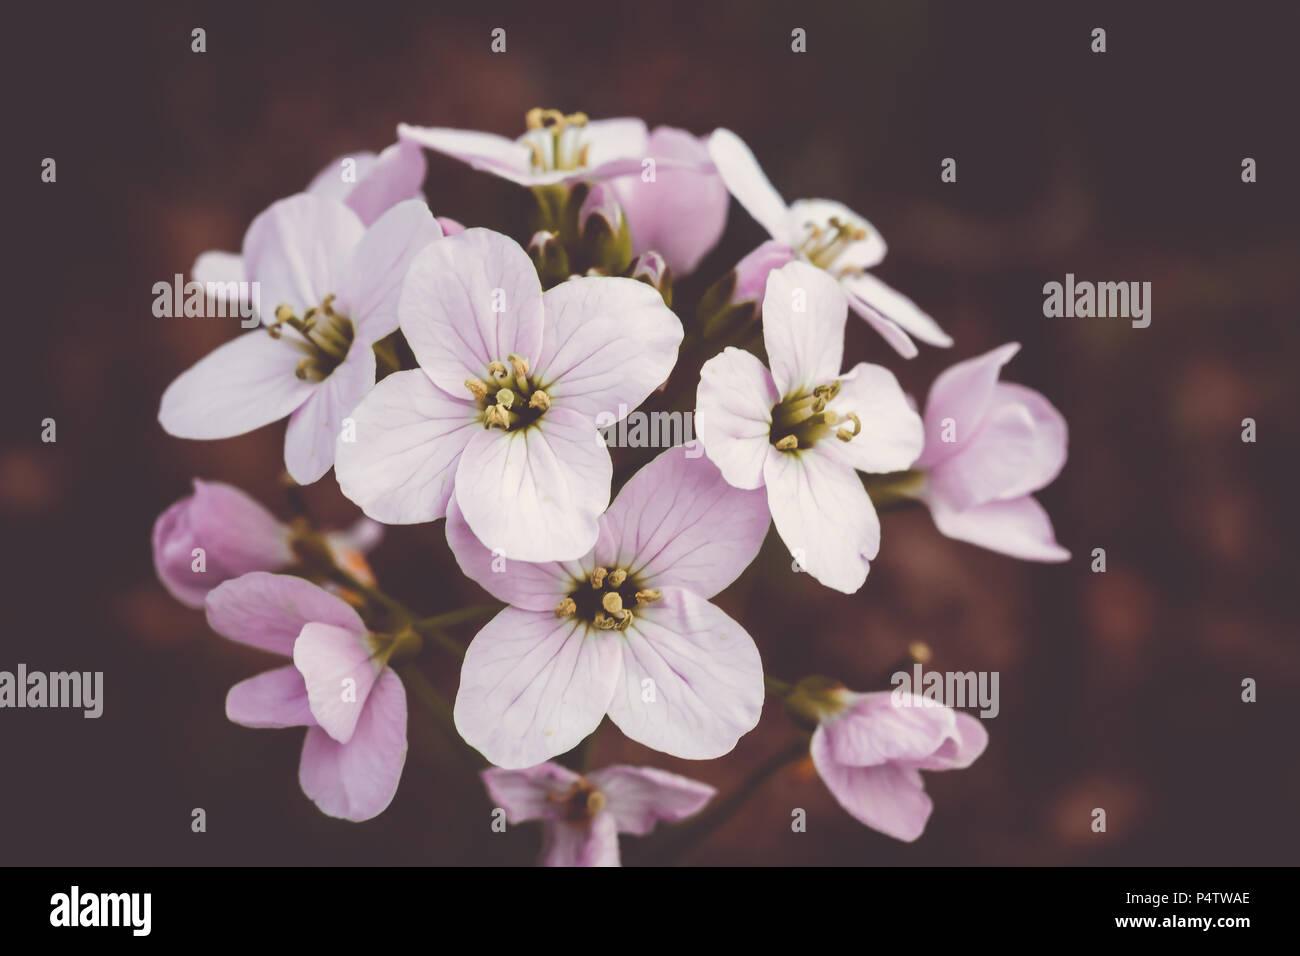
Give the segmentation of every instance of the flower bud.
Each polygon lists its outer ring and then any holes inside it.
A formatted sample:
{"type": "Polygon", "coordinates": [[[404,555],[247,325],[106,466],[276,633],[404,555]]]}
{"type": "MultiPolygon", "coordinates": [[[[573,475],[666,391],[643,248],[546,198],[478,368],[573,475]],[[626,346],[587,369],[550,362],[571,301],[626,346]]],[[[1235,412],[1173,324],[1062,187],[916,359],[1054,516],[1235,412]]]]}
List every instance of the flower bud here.
{"type": "Polygon", "coordinates": [[[613,188],[601,183],[592,183],[579,211],[577,227],[584,271],[593,269],[610,276],[624,275],[631,259],[631,240],[626,220],[613,188]]]}
{"type": "Polygon", "coordinates": [[[666,305],[671,308],[672,302],[673,280],[672,273],[663,256],[654,251],[647,251],[639,256],[632,262],[629,273],[631,278],[644,282],[659,291],[666,305]]]}
{"type": "Polygon", "coordinates": [[[706,291],[697,310],[697,318],[706,340],[730,336],[756,319],[759,315],[769,273],[795,260],[791,247],[770,239],[744,257],[731,271],[706,291]]]}
{"type": "Polygon", "coordinates": [[[528,252],[536,268],[543,287],[548,289],[566,280],[570,275],[570,271],[568,255],[556,233],[543,230],[534,234],[528,245],[528,252]]]}

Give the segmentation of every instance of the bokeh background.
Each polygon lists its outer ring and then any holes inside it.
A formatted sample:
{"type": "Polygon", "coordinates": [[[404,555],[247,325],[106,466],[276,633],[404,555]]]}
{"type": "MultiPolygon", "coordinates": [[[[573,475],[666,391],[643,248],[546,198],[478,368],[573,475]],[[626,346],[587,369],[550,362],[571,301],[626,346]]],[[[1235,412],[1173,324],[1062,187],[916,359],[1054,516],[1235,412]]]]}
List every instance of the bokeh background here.
{"type": "MultiPolygon", "coordinates": [[[[415,717],[404,783],[388,812],[361,826],[322,817],[295,781],[301,731],[248,731],[224,720],[224,692],[267,661],[208,632],[201,615],[175,604],[153,578],[148,540],[153,519],[199,476],[237,484],[288,516],[280,474],[282,426],[211,444],[170,439],[155,422],[160,393],[181,370],[238,331],[233,320],[153,318],[151,289],[212,248],[236,249],[251,217],[343,152],[387,146],[399,121],[516,133],[535,104],[709,131],[724,124],[747,138],[784,195],[836,197],[874,221],[891,245],[880,275],[927,307],[958,342],[906,363],[851,321],[847,358],[886,362],[919,397],[942,367],[1013,339],[1024,344],[1007,375],[1044,392],[1070,421],[1070,463],[1042,498],[1074,560],[1056,567],[1022,563],[939,537],[923,510],[888,514],[881,556],[861,593],[845,597],[793,573],[774,533],[757,563],[719,602],[752,630],[770,672],[789,679],[820,671],[860,688],[878,687],[911,641],[929,643],[938,670],[999,670],[1002,701],[987,754],[969,771],[926,775],[937,808],[921,841],[905,846],[863,828],[840,810],[806,764],[781,771],[726,824],[679,859],[692,864],[1273,864],[1297,862],[1296,425],[1298,223],[1294,32],[1281,4],[1024,5],[949,3],[554,3],[479,11],[477,4],[24,4],[7,12],[5,371],[0,456],[3,587],[0,668],[104,670],[105,716],[94,722],[73,711],[0,711],[0,864],[527,864],[538,847],[534,829],[490,834],[488,801],[437,727],[415,717]],[[1120,320],[1043,318],[1041,286],[1070,272],[1082,279],[1152,282],[1153,324],[1141,331],[1120,320]],[[489,31],[507,28],[508,53],[489,53],[489,31]],[[940,183],[940,159],[958,159],[958,183],[940,183]],[[1092,27],[1108,29],[1108,53],[1089,52],[1092,27]],[[57,158],[57,184],[40,183],[40,159],[57,158]],[[1108,809],[1108,832],[1090,832],[1091,808],[1108,809]],[[789,52],[793,27],[807,29],[808,53],[789,52]],[[1240,702],[1243,677],[1259,681],[1258,703],[1240,702]],[[1244,156],[1258,160],[1258,183],[1240,182],[1244,156]],[[1088,570],[1093,547],[1107,549],[1107,573],[1088,570]],[[808,832],[790,832],[793,807],[808,810],[808,832]],[[190,52],[191,28],[207,30],[207,53],[190,52]],[[1242,418],[1257,419],[1258,443],[1240,441],[1242,418]],[[43,418],[57,419],[57,444],[39,441],[43,418]],[[207,810],[207,834],[190,832],[193,807],[207,810]]],[[[372,561],[384,586],[429,614],[482,598],[451,563],[440,524],[393,530],[372,561]]],[[[521,235],[521,194],[509,184],[432,155],[425,190],[435,213],[521,235]]],[[[771,702],[760,725],[726,759],[693,765],[636,747],[607,725],[595,761],[660,765],[729,790],[794,735],[771,702]]],[[[725,239],[702,267],[700,283],[723,272],[764,237],[735,204],[725,239]]],[[[328,475],[306,497],[323,521],[344,524],[356,514],[328,475]]],[[[430,655],[435,684],[453,696],[456,670],[430,655]]],[[[624,839],[629,863],[646,849],[624,839]]]]}

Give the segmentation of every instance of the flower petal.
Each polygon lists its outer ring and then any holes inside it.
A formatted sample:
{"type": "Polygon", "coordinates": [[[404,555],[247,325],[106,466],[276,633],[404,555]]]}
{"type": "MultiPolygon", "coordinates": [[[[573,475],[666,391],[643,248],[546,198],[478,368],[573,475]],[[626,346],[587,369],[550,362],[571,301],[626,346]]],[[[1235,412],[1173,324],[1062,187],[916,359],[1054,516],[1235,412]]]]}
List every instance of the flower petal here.
{"type": "Polygon", "coordinates": [[[404,687],[395,672],[386,670],[375,685],[350,740],[340,744],[318,726],[308,730],[300,761],[299,780],[303,790],[326,815],[356,821],[371,819],[387,808],[396,793],[407,753],[407,705],[404,687]]]}
{"type": "Polygon", "coordinates": [[[847,711],[823,721],[822,726],[834,761],[849,766],[872,766],[893,762],[914,763],[932,756],[956,733],[955,711],[918,694],[895,690],[856,695],[847,711]]]}
{"type": "Polygon", "coordinates": [[[975,433],[963,443],[960,452],[935,466],[928,476],[927,494],[962,512],[990,501],[1011,499],[1023,492],[1024,477],[1041,469],[1038,436],[1032,415],[1023,405],[1012,403],[994,406],[979,423],[975,433]]]}
{"type": "Polygon", "coordinates": [[[687,447],[676,447],[663,452],[629,479],[601,521],[607,532],[596,549],[596,559],[602,566],[624,568],[651,589],[672,586],[684,588],[707,599],[731,584],[756,557],[771,522],[762,490],[740,490],[728,484],[717,467],[705,458],[692,457],[687,447]]]}
{"type": "Polygon", "coordinates": [[[941,347],[950,347],[954,342],[939,326],[935,320],[922,310],[911,300],[869,273],[845,276],[842,281],[847,290],[862,304],[879,315],[895,323],[912,336],[928,344],[941,347]]]}
{"type": "Polygon", "coordinates": [[[562,816],[565,806],[554,798],[565,793],[580,778],[579,774],[558,764],[548,762],[526,769],[510,770],[494,767],[481,772],[481,776],[492,802],[504,810],[509,823],[516,824],[534,820],[553,820],[562,816]]]}
{"type": "Polygon", "coordinates": [[[601,812],[591,820],[578,823],[563,821],[547,822],[544,826],[544,840],[540,864],[546,867],[612,867],[620,865],[620,859],[616,823],[610,815],[601,812]]]}
{"type": "Polygon", "coordinates": [[[279,304],[288,304],[300,317],[305,309],[319,306],[327,295],[338,292],[338,284],[344,277],[344,271],[366,229],[357,214],[338,200],[302,193],[272,204],[253,221],[244,237],[242,254],[247,277],[259,284],[263,321],[270,323],[279,304]]]}
{"type": "Polygon", "coordinates": [[[1016,482],[1004,490],[1000,496],[1005,499],[1013,499],[1039,490],[1054,481],[1065,464],[1068,451],[1068,426],[1062,414],[1040,393],[1018,384],[998,382],[994,390],[993,405],[995,409],[1007,405],[1014,405],[1024,409],[1033,420],[1035,440],[1033,452],[1016,482]]]}
{"type": "Polygon", "coordinates": [[[659,820],[675,822],[697,813],[717,794],[715,788],[682,776],[651,767],[635,767],[618,765],[601,769],[587,775],[588,780],[607,798],[604,812],[614,817],[619,832],[640,835],[649,834],[659,820]]]}
{"type": "Polygon", "coordinates": [[[399,140],[382,151],[377,157],[369,153],[356,154],[356,183],[342,183],[342,158],[322,171],[308,188],[309,193],[326,189],[324,182],[339,182],[342,194],[335,197],[344,201],[368,227],[375,222],[387,211],[405,200],[420,198],[426,167],[424,156],[418,144],[399,140]]]}
{"type": "Polygon", "coordinates": [[[372,344],[398,329],[398,302],[403,283],[412,260],[423,248],[443,235],[441,227],[422,199],[409,199],[394,206],[377,219],[357,245],[344,274],[338,293],[336,311],[351,318],[359,341],[372,344]]]}
{"type": "Polygon", "coordinates": [[[872,503],[855,471],[817,447],[810,450],[769,455],[764,470],[768,502],[778,532],[793,556],[818,582],[848,594],[861,589],[880,544],[880,523],[872,503]]]}
{"type": "Polygon", "coordinates": [[[908,359],[916,357],[919,353],[918,347],[901,327],[891,320],[884,317],[846,289],[850,308],[865,321],[901,356],[908,359]]]}
{"type": "Polygon", "coordinates": [[[219,439],[244,434],[283,418],[301,405],[318,386],[298,378],[294,372],[304,355],[284,341],[274,339],[263,330],[256,330],[239,336],[215,349],[171,383],[162,396],[158,420],[166,432],[176,437],[195,439],[219,439]]]}
{"type": "Polygon", "coordinates": [[[865,233],[865,238],[848,241],[843,249],[828,263],[822,266],[837,275],[847,270],[864,270],[879,264],[886,256],[887,246],[880,232],[866,219],[838,201],[820,199],[803,199],[789,204],[787,232],[796,246],[811,238],[811,227],[829,228],[833,218],[842,226],[858,229],[865,233]]]}
{"type": "Polygon", "coordinates": [[[1019,343],[1008,343],[977,357],[953,365],[938,376],[930,388],[924,415],[926,448],[917,466],[930,468],[955,454],[977,430],[991,403],[1001,369],[1020,349],[1019,343]],[[955,442],[943,442],[946,418],[953,421],[955,442]]]}
{"type": "Polygon", "coordinates": [[[444,516],[454,488],[456,468],[465,445],[478,430],[479,408],[470,401],[453,398],[433,384],[419,369],[396,372],[381,380],[352,412],[356,441],[338,440],[335,469],[341,492],[373,519],[390,524],[424,523],[444,516]]]}
{"type": "Polygon", "coordinates": [[[335,740],[345,744],[351,739],[372,689],[385,668],[376,657],[367,634],[357,634],[353,629],[312,622],[304,625],[293,649],[294,663],[305,681],[311,709],[317,723],[335,740]]]}
{"type": "MultiPolygon", "coordinates": [[[[842,416],[852,413],[858,416],[862,427],[857,435],[847,442],[828,437],[822,442],[833,456],[851,467],[864,472],[883,473],[906,470],[917,460],[924,443],[924,433],[921,419],[911,405],[893,373],[881,366],[861,363],[849,372],[839,377],[840,391],[828,404],[828,408],[842,416]]],[[[852,422],[846,420],[841,426],[852,432],[852,422]]]]}
{"type": "Polygon", "coordinates": [[[741,349],[729,347],[705,363],[701,371],[694,425],[707,454],[729,483],[739,488],[748,489],[762,487],[764,463],[771,449],[772,409],[781,399],[770,372],[754,355],[741,349]]]}
{"type": "Polygon", "coordinates": [[[795,261],[771,272],[763,302],[763,333],[773,380],[783,398],[800,391],[810,393],[814,387],[831,382],[841,371],[847,302],[837,282],[824,272],[803,262],[795,261]]]}
{"type": "Polygon", "coordinates": [[[740,137],[726,128],[719,128],[708,138],[709,153],[729,191],[760,225],[774,238],[788,245],[792,244],[794,237],[789,234],[788,207],[764,173],[753,153],[740,137]]]}
{"type": "Polygon", "coordinates": [[[438,386],[451,395],[464,395],[466,378],[487,379],[490,362],[505,362],[511,353],[534,359],[542,348],[543,320],[542,290],[535,268],[523,249],[509,237],[476,227],[426,246],[412,261],[397,305],[401,328],[422,368],[438,386]]]}
{"type": "Polygon", "coordinates": [[[398,128],[399,138],[453,157],[477,169],[490,172],[518,181],[518,177],[526,176],[530,168],[529,151],[522,143],[494,134],[476,131],[431,127],[422,127],[400,124],[398,128]]]}
{"type": "Polygon", "coordinates": [[[344,422],[375,383],[376,360],[372,348],[365,341],[354,341],[343,361],[303,404],[291,414],[285,437],[285,463],[290,476],[300,485],[308,485],[320,479],[334,463],[335,449],[343,430],[344,422]]]}
{"type": "Polygon", "coordinates": [[[253,728],[281,728],[295,726],[311,726],[316,723],[309,706],[306,687],[301,675],[294,666],[290,665],[262,673],[234,685],[226,696],[226,717],[234,723],[253,728]]]}
{"type": "Polygon", "coordinates": [[[533,426],[505,433],[495,428],[476,431],[463,452],[456,472],[456,499],[468,525],[481,542],[512,560],[539,562],[577,560],[591,551],[598,534],[597,519],[609,502],[612,462],[599,432],[586,417],[569,408],[552,407],[533,426]]]}
{"type": "Polygon", "coordinates": [[[586,138],[589,144],[588,165],[593,168],[598,168],[615,160],[631,158],[636,160],[639,168],[640,162],[647,154],[647,127],[642,119],[629,117],[589,120],[585,127],[586,138]]]}
{"type": "Polygon", "coordinates": [[[636,611],[633,622],[617,641],[624,662],[609,709],[609,717],[629,738],[661,752],[687,759],[714,759],[731,751],[739,738],[757,724],[764,701],[763,667],[751,636],[740,625],[710,602],[679,587],[664,588],[662,600],[636,611]]]}
{"type": "Polygon", "coordinates": [[[511,769],[529,768],[569,750],[596,729],[607,709],[620,671],[618,640],[608,633],[589,631],[587,625],[572,618],[557,621],[552,613],[506,608],[481,629],[467,649],[454,709],[455,724],[462,737],[495,765],[511,769]]]}
{"type": "Polygon", "coordinates": [[[204,283],[211,282],[224,284],[228,282],[242,282],[246,279],[242,256],[238,253],[219,251],[205,251],[197,257],[191,269],[191,279],[204,283]]]}
{"type": "Polygon", "coordinates": [[[815,767],[832,794],[844,809],[862,823],[891,837],[907,842],[916,840],[922,833],[933,807],[931,800],[925,792],[920,772],[913,768],[890,764],[867,767],[850,767],[836,762],[830,754],[824,727],[819,727],[812,736],[811,753],[815,767]]]}
{"type": "Polygon", "coordinates": [[[366,628],[356,611],[342,600],[303,578],[258,571],[223,583],[208,594],[206,604],[208,624],[215,632],[231,640],[286,656],[292,656],[295,642],[306,623],[318,622],[346,629],[359,636],[366,633],[366,628]]]}
{"type": "Polygon", "coordinates": [[[519,608],[534,611],[553,611],[560,602],[589,571],[579,562],[557,562],[535,563],[507,560],[503,554],[490,551],[471,531],[454,497],[447,508],[446,536],[451,551],[462,571],[497,599],[519,608]]]}
{"type": "Polygon", "coordinates": [[[674,367],[683,335],[682,324],[655,289],[645,283],[626,278],[588,277],[567,280],[544,294],[545,326],[541,351],[533,365],[535,379],[547,392],[552,402],[574,409],[594,421],[603,414],[607,424],[620,420],[666,380],[674,367]]]}
{"type": "Polygon", "coordinates": [[[989,736],[980,719],[959,711],[955,713],[954,732],[935,753],[915,763],[917,769],[930,770],[939,770],[962,769],[970,766],[986,750],[989,736]]]}
{"type": "Polygon", "coordinates": [[[1040,504],[1030,495],[1018,499],[993,501],[964,511],[956,511],[941,501],[928,496],[926,500],[937,528],[945,536],[1024,560],[1047,562],[1068,561],[1071,553],[1056,542],[1050,518],[1040,504]]]}

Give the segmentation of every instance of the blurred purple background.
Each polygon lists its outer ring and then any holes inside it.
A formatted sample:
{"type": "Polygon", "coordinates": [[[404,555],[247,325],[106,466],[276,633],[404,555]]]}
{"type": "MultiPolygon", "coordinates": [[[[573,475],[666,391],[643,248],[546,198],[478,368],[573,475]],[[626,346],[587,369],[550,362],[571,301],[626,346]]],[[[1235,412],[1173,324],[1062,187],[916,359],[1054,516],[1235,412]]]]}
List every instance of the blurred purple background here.
{"type": "MultiPolygon", "coordinates": [[[[73,711],[0,711],[0,864],[528,863],[537,849],[535,830],[490,833],[488,801],[435,727],[413,715],[407,771],[392,807],[362,826],[322,817],[296,785],[300,731],[248,731],[224,720],[225,691],[266,659],[214,636],[154,581],[148,544],[152,520],[199,476],[241,486],[284,515],[280,426],[209,444],[169,438],[155,422],[161,390],[185,367],[237,332],[237,320],[153,318],[151,289],[212,248],[237,249],[250,218],[343,152],[387,146],[399,121],[518,134],[529,106],[639,117],[704,133],[725,124],[746,138],[785,197],[835,197],[875,222],[891,246],[880,275],[933,313],[958,344],[905,363],[851,319],[847,359],[885,362],[918,397],[944,366],[1013,339],[1024,344],[1006,376],[1043,391],[1069,419],[1072,455],[1064,473],[1041,497],[1074,561],[1060,566],[1028,565],[939,537],[923,510],[888,514],[880,558],[860,593],[845,597],[793,573],[774,533],[759,560],[718,602],[752,630],[769,672],[790,679],[820,671],[862,689],[876,687],[913,640],[930,644],[937,670],[999,670],[1002,705],[987,754],[968,771],[926,775],[937,808],[921,841],[906,846],[867,830],[842,812],[806,765],[781,772],[736,817],[682,859],[695,864],[1244,864],[1296,862],[1298,797],[1295,497],[1298,218],[1294,30],[1277,5],[1132,5],[838,4],[584,4],[565,1],[482,15],[467,6],[173,4],[114,9],[24,5],[7,13],[8,345],[0,442],[0,506],[5,560],[0,668],[104,670],[105,714],[94,722],[73,711]],[[1153,324],[1141,331],[1120,320],[1043,318],[1042,283],[1078,278],[1153,283],[1153,324]],[[1092,27],[1108,29],[1108,53],[1089,52],[1092,27]],[[489,53],[489,31],[507,29],[508,53],[489,53]],[[1089,572],[1091,548],[1107,549],[1108,573],[1089,572]],[[808,810],[808,833],[790,833],[791,808],[808,810]],[[40,159],[57,159],[58,183],[40,183],[40,159]],[[1108,833],[1090,832],[1092,807],[1108,809],[1108,833]],[[957,158],[958,183],[940,183],[939,162],[957,158]],[[1240,702],[1243,677],[1259,681],[1259,703],[1240,702]],[[789,52],[794,26],[808,30],[808,53],[789,52]],[[1244,156],[1258,160],[1258,183],[1240,182],[1244,156]],[[207,53],[190,52],[191,28],[207,29],[207,53]],[[1258,443],[1241,443],[1242,418],[1258,420],[1258,443]],[[207,810],[208,833],[189,831],[193,807],[207,810]],[[57,419],[57,444],[39,441],[43,418],[57,419]]],[[[372,562],[385,587],[429,614],[482,598],[450,561],[441,524],[392,530],[372,562]]],[[[510,184],[431,155],[425,192],[435,213],[522,236],[522,194],[510,184]]],[[[695,765],[647,751],[605,727],[595,761],[659,765],[728,790],[794,734],[770,700],[761,723],[726,759],[695,765]]],[[[725,271],[764,236],[735,204],[726,235],[693,288],[725,271]]],[[[341,525],[356,515],[329,475],[306,494],[315,513],[341,525]]],[[[437,659],[434,683],[453,696],[456,669],[437,659]]]]}

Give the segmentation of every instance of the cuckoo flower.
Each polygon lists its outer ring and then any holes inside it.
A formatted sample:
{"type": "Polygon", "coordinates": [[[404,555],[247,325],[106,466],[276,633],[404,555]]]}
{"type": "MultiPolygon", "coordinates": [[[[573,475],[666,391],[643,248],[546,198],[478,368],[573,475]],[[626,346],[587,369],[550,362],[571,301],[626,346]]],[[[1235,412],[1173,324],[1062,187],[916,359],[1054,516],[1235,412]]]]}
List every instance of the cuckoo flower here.
{"type": "Polygon", "coordinates": [[[718,128],[709,139],[709,153],[732,195],[776,241],[790,248],[798,258],[826,271],[838,281],[854,311],[870,324],[898,353],[910,359],[919,352],[911,337],[936,346],[949,347],[953,342],[934,320],[911,301],[866,271],[882,261],[887,250],[883,239],[868,221],[838,202],[826,200],[799,200],[788,206],[768,180],[748,146],[732,131],[718,128]]]}
{"type": "MultiPolygon", "coordinates": [[[[370,226],[387,210],[404,200],[420,198],[426,166],[422,152],[417,145],[398,141],[379,154],[364,152],[344,155],[324,167],[306,188],[306,193],[343,202],[356,213],[364,225],[370,226]]],[[[193,278],[200,282],[241,282],[247,279],[242,256],[237,253],[211,251],[200,254],[191,270],[193,278]]]]}
{"type": "Polygon", "coordinates": [[[566,280],[544,294],[528,255],[510,238],[484,229],[471,229],[428,246],[412,264],[400,298],[401,328],[421,367],[387,376],[355,409],[356,441],[339,441],[337,475],[342,491],[371,517],[389,524],[427,522],[446,515],[452,496],[475,535],[508,558],[529,561],[572,560],[589,553],[597,537],[597,519],[609,501],[612,461],[594,423],[600,413],[635,408],[669,376],[683,334],[681,324],[652,287],[634,279],[595,277],[566,280]]]}
{"type": "Polygon", "coordinates": [[[904,694],[897,690],[862,694],[835,687],[818,694],[820,720],[811,740],[811,754],[816,770],[841,806],[861,823],[897,839],[910,842],[921,836],[933,806],[919,772],[967,768],[985,749],[989,737],[978,719],[914,694],[904,694]]]}
{"type": "Polygon", "coordinates": [[[930,509],[936,525],[944,535],[1022,559],[1051,562],[1068,560],[1070,552],[1056,543],[1050,517],[1031,494],[1052,482],[1061,470],[1067,458],[1067,425],[1061,413],[1038,392],[1020,385],[998,381],[1000,370],[1019,350],[1019,343],[1009,343],[978,357],[954,365],[940,375],[931,388],[924,417],[926,442],[917,466],[928,473],[920,494],[930,509]]]}
{"type": "Polygon", "coordinates": [[[583,775],[551,762],[523,770],[488,769],[481,774],[492,801],[504,811],[510,825],[536,820],[543,822],[544,840],[541,862],[544,866],[620,866],[618,834],[648,835],[659,821],[675,822],[697,813],[717,792],[710,786],[659,769],[616,765],[583,775]]]}
{"type": "Polygon", "coordinates": [[[758,721],[764,697],[763,673],[756,646],[746,630],[707,600],[731,583],[755,557],[770,523],[760,494],[732,488],[705,458],[689,458],[683,446],[667,450],[631,478],[601,519],[596,547],[574,561],[537,564],[501,560],[475,538],[453,502],[448,516],[447,539],[463,571],[496,597],[511,604],[480,630],[466,652],[453,717],[462,736],[496,765],[513,769],[532,767],[574,747],[608,716],[627,736],[651,748],[685,759],[710,759],[726,754],[758,721]]]}
{"type": "Polygon", "coordinates": [[[412,199],[390,208],[368,230],[352,210],[337,200],[302,194],[275,203],[252,222],[244,240],[243,255],[249,278],[259,284],[265,328],[251,331],[219,347],[175,380],[163,394],[159,419],[165,430],[178,437],[198,439],[231,438],[290,415],[285,442],[285,462],[290,475],[302,485],[316,481],[331,467],[341,422],[376,381],[373,344],[397,328],[397,297],[406,266],[417,251],[443,234],[424,202],[412,199]]]}
{"type": "Polygon", "coordinates": [[[770,273],[763,302],[763,333],[771,371],[749,352],[730,347],[704,364],[697,395],[696,430],[708,456],[733,486],[749,489],[766,488],[766,498],[778,532],[801,566],[823,584],[849,594],[861,588],[880,543],[880,520],[855,470],[884,474],[909,468],[923,445],[922,423],[890,371],[864,362],[841,374],[846,304],[835,282],[823,272],[799,261],[770,273]]]}
{"type": "MultiPolygon", "coordinates": [[[[194,479],[194,493],[172,505],[158,517],[153,529],[152,546],[155,568],[160,581],[176,600],[191,607],[202,607],[209,591],[223,582],[251,571],[282,571],[295,563],[291,529],[256,501],[231,485],[194,479]]],[[[336,563],[367,583],[372,577],[363,555],[372,549],[382,535],[382,526],[363,517],[350,530],[325,534],[324,541],[336,563]]]]}
{"type": "Polygon", "coordinates": [[[236,684],[227,695],[226,710],[229,720],[253,728],[308,727],[298,772],[302,789],[327,815],[358,821],[374,817],[387,807],[396,791],[406,757],[406,695],[401,679],[386,665],[403,638],[370,633],[357,612],[343,600],[300,578],[254,571],[227,582],[209,592],[206,602],[209,625],[224,637],[292,659],[291,663],[236,684]]]}

